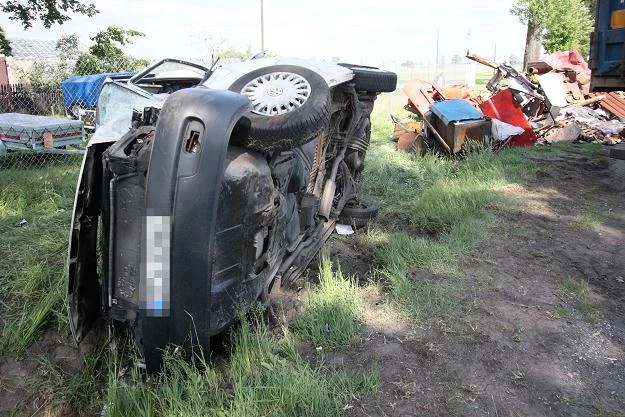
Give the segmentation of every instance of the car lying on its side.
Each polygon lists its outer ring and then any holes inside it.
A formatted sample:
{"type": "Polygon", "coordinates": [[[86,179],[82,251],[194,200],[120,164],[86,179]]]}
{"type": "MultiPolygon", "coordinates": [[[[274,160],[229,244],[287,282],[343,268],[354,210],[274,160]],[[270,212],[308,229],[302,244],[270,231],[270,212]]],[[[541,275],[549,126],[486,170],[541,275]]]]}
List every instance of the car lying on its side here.
{"type": "Polygon", "coordinates": [[[131,335],[144,356],[148,370],[159,369],[163,348],[169,343],[210,348],[210,338],[227,328],[258,301],[268,306],[273,287],[286,285],[302,273],[330,234],[337,220],[357,225],[368,222],[377,215],[377,206],[363,202],[358,188],[371,133],[370,116],[377,94],[395,90],[397,75],[377,68],[280,58],[258,59],[208,69],[196,64],[170,59],[157,63],[124,82],[110,81],[103,86],[97,108],[97,129],[88,146],[78,184],[70,240],[68,280],[68,306],[71,328],[78,343],[102,317],[118,335],[131,335]]]}

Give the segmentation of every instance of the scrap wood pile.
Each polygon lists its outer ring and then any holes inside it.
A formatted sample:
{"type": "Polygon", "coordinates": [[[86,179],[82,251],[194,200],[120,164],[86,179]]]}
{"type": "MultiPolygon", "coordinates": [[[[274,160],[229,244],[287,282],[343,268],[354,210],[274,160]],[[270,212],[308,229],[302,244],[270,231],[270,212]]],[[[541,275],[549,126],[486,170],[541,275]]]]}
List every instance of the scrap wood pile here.
{"type": "Polygon", "coordinates": [[[422,151],[432,150],[453,155],[478,147],[492,147],[495,151],[508,146],[531,146],[537,144],[564,141],[600,142],[611,145],[622,142],[625,125],[625,92],[602,94],[590,92],[590,68],[582,56],[576,51],[549,54],[543,61],[528,64],[528,73],[521,73],[506,63],[499,64],[467,52],[467,58],[492,68],[495,73],[486,86],[489,92],[486,97],[474,95],[466,85],[460,84],[439,87],[427,82],[416,80],[404,85],[403,90],[408,97],[407,110],[417,115],[419,122],[402,121],[394,120],[396,124],[394,138],[398,143],[398,148],[407,151],[422,151]]]}

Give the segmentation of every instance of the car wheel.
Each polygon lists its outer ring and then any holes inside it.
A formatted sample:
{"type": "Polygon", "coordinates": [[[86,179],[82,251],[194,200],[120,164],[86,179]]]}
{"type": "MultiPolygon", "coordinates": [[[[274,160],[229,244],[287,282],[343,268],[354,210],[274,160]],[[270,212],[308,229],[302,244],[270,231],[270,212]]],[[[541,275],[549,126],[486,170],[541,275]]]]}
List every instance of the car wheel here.
{"type": "Polygon", "coordinates": [[[377,218],[379,210],[378,204],[373,203],[355,202],[353,200],[344,207],[339,216],[339,222],[352,225],[356,227],[361,227],[366,225],[377,218]]]}
{"type": "Polygon", "coordinates": [[[315,72],[298,66],[284,65],[275,65],[253,71],[240,78],[232,84],[229,90],[247,96],[252,103],[252,111],[246,115],[250,122],[250,134],[235,139],[238,144],[251,149],[270,152],[291,149],[306,143],[313,139],[328,122],[330,117],[330,90],[325,80],[315,72]]]}
{"type": "Polygon", "coordinates": [[[344,63],[337,64],[347,68],[349,68],[354,74],[352,81],[355,85],[355,89],[358,91],[375,92],[379,93],[384,92],[391,92],[395,91],[397,83],[397,75],[393,72],[382,70],[377,68],[344,63]]]}

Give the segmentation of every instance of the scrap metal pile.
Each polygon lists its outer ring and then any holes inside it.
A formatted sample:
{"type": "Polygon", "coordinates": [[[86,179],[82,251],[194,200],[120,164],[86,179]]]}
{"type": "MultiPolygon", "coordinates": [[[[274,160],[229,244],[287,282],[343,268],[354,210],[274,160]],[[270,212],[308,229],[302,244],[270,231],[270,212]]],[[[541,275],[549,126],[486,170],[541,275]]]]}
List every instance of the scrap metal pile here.
{"type": "Polygon", "coordinates": [[[479,147],[491,147],[495,150],[510,146],[532,146],[538,143],[550,143],[562,141],[576,141],[599,142],[612,145],[622,142],[625,125],[625,92],[602,94],[590,92],[590,68],[582,56],[576,51],[551,54],[541,61],[528,64],[528,73],[523,73],[506,63],[499,64],[474,54],[467,52],[467,58],[492,68],[495,73],[486,86],[489,92],[487,96],[473,94],[466,85],[461,84],[439,87],[427,82],[416,80],[404,85],[403,90],[408,97],[406,109],[418,116],[418,123],[396,121],[395,139],[402,150],[424,152],[428,149],[453,155],[479,147]]]}

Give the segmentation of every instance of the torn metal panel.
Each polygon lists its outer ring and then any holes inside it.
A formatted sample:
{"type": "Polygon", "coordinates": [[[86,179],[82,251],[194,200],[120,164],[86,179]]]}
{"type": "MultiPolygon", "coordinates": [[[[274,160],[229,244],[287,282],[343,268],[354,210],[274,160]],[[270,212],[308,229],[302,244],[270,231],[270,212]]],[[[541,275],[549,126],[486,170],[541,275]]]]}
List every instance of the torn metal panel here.
{"type": "Polygon", "coordinates": [[[518,84],[523,86],[522,91],[526,92],[530,92],[533,96],[538,98],[542,97],[539,93],[536,85],[529,80],[526,76],[519,72],[513,67],[507,64],[499,64],[489,60],[476,54],[471,53],[467,51],[466,57],[471,60],[492,68],[497,71],[486,86],[491,92],[496,93],[499,89],[500,81],[505,78],[517,80],[518,84]]]}
{"type": "Polygon", "coordinates": [[[483,114],[493,119],[497,119],[509,124],[520,127],[524,129],[524,133],[513,138],[510,142],[510,146],[532,146],[537,142],[538,138],[532,129],[519,104],[515,99],[511,91],[506,89],[501,91],[479,105],[479,107],[483,114]]]}
{"type": "Polygon", "coordinates": [[[409,109],[423,118],[430,109],[431,104],[437,101],[444,100],[448,98],[439,88],[432,84],[421,80],[413,80],[406,84],[403,88],[404,93],[408,96],[409,104],[413,109],[409,109]]]}
{"type": "Polygon", "coordinates": [[[554,72],[550,72],[539,76],[539,83],[543,90],[551,106],[564,107],[568,104],[567,95],[567,89],[564,84],[565,78],[563,74],[554,72]]]}
{"type": "Polygon", "coordinates": [[[600,106],[604,109],[612,114],[620,120],[625,122],[625,98],[622,97],[622,95],[616,92],[611,92],[606,94],[605,93],[605,98],[600,102],[600,106]]]}

